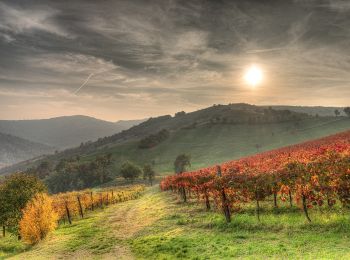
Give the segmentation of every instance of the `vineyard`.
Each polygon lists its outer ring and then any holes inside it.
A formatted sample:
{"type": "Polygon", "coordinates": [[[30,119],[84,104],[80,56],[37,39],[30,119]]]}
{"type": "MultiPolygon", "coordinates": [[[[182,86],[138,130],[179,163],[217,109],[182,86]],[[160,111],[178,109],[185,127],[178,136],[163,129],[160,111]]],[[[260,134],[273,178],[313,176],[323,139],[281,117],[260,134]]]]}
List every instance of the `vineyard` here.
{"type": "Polygon", "coordinates": [[[138,198],[144,190],[146,188],[142,185],[138,185],[133,187],[121,188],[108,188],[98,191],[86,190],[69,192],[52,195],[52,202],[54,210],[58,215],[58,221],[66,223],[67,220],[70,225],[72,222],[72,218],[77,217],[84,218],[84,213],[89,210],[93,211],[98,208],[102,208],[109,205],[126,201],[138,198]]]}
{"type": "MultiPolygon", "coordinates": [[[[14,197],[2,197],[3,202],[3,207],[1,211],[0,217],[3,227],[3,237],[6,237],[6,228],[10,233],[17,234],[19,239],[23,240],[26,244],[35,244],[46,237],[46,235],[52,231],[60,224],[71,224],[79,218],[84,218],[88,211],[93,211],[97,209],[103,209],[109,205],[139,198],[145,189],[144,185],[135,185],[126,187],[112,187],[95,190],[85,190],[68,192],[51,195],[47,195],[45,191],[41,191],[40,188],[34,193],[31,191],[28,193],[32,193],[31,198],[27,199],[22,193],[20,197],[13,199],[14,203],[12,208],[8,206],[6,199],[14,197]],[[24,206],[20,207],[18,202],[22,200],[24,206]],[[26,202],[23,200],[29,200],[26,202]]],[[[29,180],[36,180],[32,176],[20,175],[14,175],[12,179],[16,181],[23,178],[29,180]]],[[[9,194],[16,190],[11,189],[9,194]]]]}
{"type": "Polygon", "coordinates": [[[350,207],[350,130],[336,135],[283,148],[228,162],[221,165],[190,172],[184,172],[173,176],[169,176],[163,179],[160,186],[163,191],[170,190],[180,194],[184,202],[194,193],[199,201],[203,202],[209,211],[212,203],[221,209],[227,222],[231,221],[232,213],[239,212],[243,204],[254,202],[256,206],[256,215],[260,220],[261,202],[273,198],[273,206],[277,209],[279,200],[288,201],[291,207],[296,203],[302,210],[306,218],[310,223],[309,209],[315,207],[327,207],[331,208],[338,204],[343,208],[350,207]]]}

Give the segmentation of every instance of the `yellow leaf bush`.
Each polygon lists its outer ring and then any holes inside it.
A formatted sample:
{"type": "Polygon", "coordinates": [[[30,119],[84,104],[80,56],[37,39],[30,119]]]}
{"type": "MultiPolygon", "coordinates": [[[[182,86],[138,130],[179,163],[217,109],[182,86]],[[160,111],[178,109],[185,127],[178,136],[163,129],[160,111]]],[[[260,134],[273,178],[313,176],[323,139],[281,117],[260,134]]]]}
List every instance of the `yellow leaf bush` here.
{"type": "Polygon", "coordinates": [[[38,193],[26,206],[23,211],[23,216],[19,224],[20,228],[20,234],[23,240],[27,243],[32,245],[37,243],[48,235],[48,233],[54,230],[57,226],[58,216],[53,207],[52,200],[47,194],[43,193],[38,193]]]}

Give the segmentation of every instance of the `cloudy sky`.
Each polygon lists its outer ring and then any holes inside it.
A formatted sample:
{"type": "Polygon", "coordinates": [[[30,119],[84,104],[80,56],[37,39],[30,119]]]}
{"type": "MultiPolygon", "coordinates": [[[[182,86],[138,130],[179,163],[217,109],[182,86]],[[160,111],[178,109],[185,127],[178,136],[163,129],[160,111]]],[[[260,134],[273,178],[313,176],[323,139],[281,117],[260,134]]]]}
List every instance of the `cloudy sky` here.
{"type": "Polygon", "coordinates": [[[190,111],[217,103],[243,102],[257,104],[322,105],[327,106],[349,106],[350,87],[350,0],[321,0],[191,1],[161,0],[157,1],[77,0],[0,1],[0,119],[19,119],[46,118],[63,115],[84,114],[107,120],[134,119],[173,113],[181,110],[190,111]],[[252,63],[263,69],[264,77],[262,84],[253,89],[242,80],[244,72],[252,63]]]}

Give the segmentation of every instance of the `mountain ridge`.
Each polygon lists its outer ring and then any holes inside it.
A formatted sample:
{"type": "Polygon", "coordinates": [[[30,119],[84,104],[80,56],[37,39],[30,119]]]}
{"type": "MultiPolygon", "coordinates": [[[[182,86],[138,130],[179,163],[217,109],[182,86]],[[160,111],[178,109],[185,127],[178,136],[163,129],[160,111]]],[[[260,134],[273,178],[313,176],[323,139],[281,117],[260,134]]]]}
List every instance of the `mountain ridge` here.
{"type": "MultiPolygon", "coordinates": [[[[154,162],[158,171],[170,171],[173,158],[180,153],[192,153],[198,161],[193,163],[194,167],[201,167],[210,164],[255,153],[261,151],[295,143],[340,132],[350,128],[350,119],[341,116],[337,118],[333,116],[329,117],[316,116],[280,109],[275,110],[271,107],[263,107],[240,103],[240,104],[216,105],[188,113],[182,111],[177,113],[173,116],[165,115],[150,119],[128,129],[107,137],[100,137],[96,142],[86,142],[76,147],[68,149],[45,158],[56,162],[61,159],[77,156],[81,157],[85,160],[89,160],[93,157],[103,153],[112,153],[115,160],[115,172],[118,172],[118,168],[123,160],[132,160],[140,164],[154,162]],[[138,149],[140,140],[148,136],[153,136],[163,129],[169,130],[169,137],[150,149],[138,149]]],[[[23,163],[0,171],[5,172],[26,168],[30,163],[23,163]]]]}

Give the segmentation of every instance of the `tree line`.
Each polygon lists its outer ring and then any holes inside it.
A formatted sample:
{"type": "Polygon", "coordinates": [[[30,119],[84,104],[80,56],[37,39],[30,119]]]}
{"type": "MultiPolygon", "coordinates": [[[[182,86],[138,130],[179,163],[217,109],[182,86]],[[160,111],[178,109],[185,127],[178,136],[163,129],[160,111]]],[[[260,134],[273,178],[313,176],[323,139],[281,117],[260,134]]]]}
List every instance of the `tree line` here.
{"type": "Polygon", "coordinates": [[[107,183],[115,179],[117,175],[119,175],[128,181],[133,182],[140,177],[143,177],[143,179],[153,185],[156,173],[153,166],[155,164],[145,164],[142,168],[131,161],[125,161],[117,171],[113,171],[114,161],[111,154],[106,154],[104,155],[100,155],[89,161],[84,161],[78,156],[68,159],[62,159],[55,165],[48,161],[42,161],[38,166],[27,169],[25,173],[32,175],[42,180],[47,186],[50,193],[56,193],[75,190],[79,190],[99,186],[107,183]]]}

